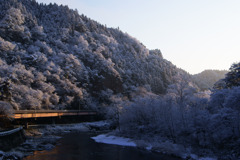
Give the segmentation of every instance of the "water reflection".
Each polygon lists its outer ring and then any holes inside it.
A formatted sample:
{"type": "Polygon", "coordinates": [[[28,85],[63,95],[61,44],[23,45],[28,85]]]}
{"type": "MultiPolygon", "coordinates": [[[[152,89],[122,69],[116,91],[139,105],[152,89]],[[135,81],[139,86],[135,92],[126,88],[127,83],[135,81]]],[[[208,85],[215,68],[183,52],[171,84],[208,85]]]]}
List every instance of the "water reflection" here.
{"type": "Polygon", "coordinates": [[[53,150],[47,151],[36,151],[35,150],[34,155],[26,157],[25,160],[179,160],[179,159],[171,157],[150,152],[137,149],[133,147],[126,147],[114,145],[103,144],[99,143],[95,143],[94,140],[90,139],[91,136],[95,136],[88,133],[71,133],[69,134],[64,136],[60,141],[59,145],[56,146],[53,150]]]}

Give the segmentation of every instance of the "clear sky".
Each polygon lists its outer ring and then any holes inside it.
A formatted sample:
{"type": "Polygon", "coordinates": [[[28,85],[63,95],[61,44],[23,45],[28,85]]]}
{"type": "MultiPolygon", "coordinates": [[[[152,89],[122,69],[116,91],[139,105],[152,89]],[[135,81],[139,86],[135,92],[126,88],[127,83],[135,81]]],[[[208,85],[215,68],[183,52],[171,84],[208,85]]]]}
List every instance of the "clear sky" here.
{"type": "Polygon", "coordinates": [[[240,61],[240,0],[37,0],[38,2],[49,3],[54,3],[68,5],[70,8],[78,10],[80,14],[83,14],[109,27],[120,28],[122,31],[127,33],[141,41],[147,48],[152,49],[158,48],[162,51],[164,58],[170,61],[178,67],[183,69],[192,74],[201,72],[205,69],[229,69],[232,63],[240,61]]]}

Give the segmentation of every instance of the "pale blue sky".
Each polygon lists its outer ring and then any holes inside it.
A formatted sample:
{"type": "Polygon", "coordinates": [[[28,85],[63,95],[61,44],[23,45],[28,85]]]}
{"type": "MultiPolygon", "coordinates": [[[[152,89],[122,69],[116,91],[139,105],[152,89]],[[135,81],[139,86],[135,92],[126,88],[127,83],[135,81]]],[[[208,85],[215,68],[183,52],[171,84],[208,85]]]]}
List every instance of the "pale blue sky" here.
{"type": "Polygon", "coordinates": [[[228,69],[233,62],[240,62],[240,0],[117,0],[44,0],[37,0],[38,2],[49,3],[49,2],[67,5],[71,8],[77,10],[90,18],[108,26],[116,28],[119,27],[122,31],[127,33],[141,41],[147,48],[152,49],[158,48],[162,51],[164,58],[169,60],[178,67],[183,69],[191,73],[197,73],[202,71],[205,69],[228,69]]]}

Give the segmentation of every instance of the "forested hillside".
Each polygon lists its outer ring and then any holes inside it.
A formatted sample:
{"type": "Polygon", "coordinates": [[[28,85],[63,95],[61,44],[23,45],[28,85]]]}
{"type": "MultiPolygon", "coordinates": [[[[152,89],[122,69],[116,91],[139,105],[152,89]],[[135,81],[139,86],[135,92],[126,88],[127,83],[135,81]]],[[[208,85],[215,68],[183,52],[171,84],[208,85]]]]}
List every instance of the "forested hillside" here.
{"type": "Polygon", "coordinates": [[[116,127],[114,134],[139,140],[139,146],[143,148],[150,145],[153,150],[191,159],[188,155],[196,154],[200,157],[205,156],[215,157],[223,160],[240,159],[240,117],[240,63],[234,63],[227,73],[223,71],[208,70],[193,76],[178,68],[164,58],[160,50],[148,50],[141,42],[118,29],[109,28],[83,15],[78,15],[80,11],[72,10],[65,6],[39,4],[34,0],[0,0],[0,114],[11,115],[12,111],[11,106],[16,109],[95,109],[104,115],[106,119],[111,120],[112,126],[116,127]],[[211,91],[203,91],[211,88],[211,91]]]}
{"type": "Polygon", "coordinates": [[[5,88],[8,87],[7,94],[2,90],[1,100],[9,99],[16,109],[73,109],[81,106],[82,108],[91,106],[95,104],[107,105],[111,103],[111,98],[114,94],[121,98],[131,99],[135,91],[142,87],[156,94],[160,94],[165,93],[168,85],[174,82],[174,76],[177,74],[187,75],[184,71],[178,69],[170,62],[164,59],[160,50],[148,50],[144,45],[134,38],[118,29],[109,28],[83,15],[79,15],[78,11],[72,10],[65,6],[39,4],[34,0],[0,0],[0,81],[5,84],[5,88]]]}
{"type": "Polygon", "coordinates": [[[225,74],[229,71],[224,70],[220,71],[222,70],[204,70],[204,71],[198,74],[192,75],[193,79],[193,80],[198,87],[202,90],[205,90],[212,89],[215,83],[221,79],[225,78],[225,74]]]}

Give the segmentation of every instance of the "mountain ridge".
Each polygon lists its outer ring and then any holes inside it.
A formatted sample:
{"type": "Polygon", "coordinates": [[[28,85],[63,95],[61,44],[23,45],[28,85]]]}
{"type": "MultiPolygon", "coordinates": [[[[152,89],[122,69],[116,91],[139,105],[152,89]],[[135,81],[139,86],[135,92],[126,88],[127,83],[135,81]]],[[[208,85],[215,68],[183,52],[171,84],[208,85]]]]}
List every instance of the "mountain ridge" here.
{"type": "Polygon", "coordinates": [[[226,70],[214,70],[209,69],[205,70],[197,74],[193,74],[192,76],[193,78],[193,82],[202,90],[207,90],[212,89],[215,83],[220,80],[224,78],[225,78],[225,76],[228,71],[226,70]]]}

